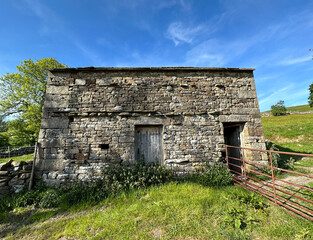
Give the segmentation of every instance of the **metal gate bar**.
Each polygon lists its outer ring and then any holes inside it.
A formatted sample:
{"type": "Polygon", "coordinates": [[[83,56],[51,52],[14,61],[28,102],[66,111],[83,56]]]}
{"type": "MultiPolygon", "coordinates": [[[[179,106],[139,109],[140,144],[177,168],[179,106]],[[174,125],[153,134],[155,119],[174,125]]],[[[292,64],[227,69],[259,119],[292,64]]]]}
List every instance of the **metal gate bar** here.
{"type": "Polygon", "coordinates": [[[313,179],[312,175],[302,173],[273,166],[273,159],[272,155],[273,153],[305,157],[313,157],[313,154],[293,153],[285,152],[241,147],[226,145],[226,156],[227,166],[233,174],[233,179],[236,185],[240,185],[261,195],[281,206],[286,209],[310,220],[313,221],[313,202],[305,197],[311,194],[313,198],[313,189],[309,187],[305,186],[275,177],[275,173],[274,170],[298,175],[313,179]],[[269,165],[264,164],[257,162],[259,159],[248,160],[245,152],[252,151],[267,153],[269,156],[269,165]],[[229,148],[236,148],[241,150],[241,158],[229,156],[229,148]],[[253,174],[257,176],[262,176],[269,178],[270,182],[258,179],[248,175],[253,174]],[[232,162],[233,159],[243,163],[239,165],[232,162]],[[302,189],[309,192],[308,194],[304,194],[301,190],[302,189]],[[264,169],[269,169],[266,173],[264,173],[264,169]],[[232,165],[237,171],[231,169],[232,165]],[[263,173],[261,169],[257,167],[263,167],[263,173]],[[296,186],[299,189],[291,189],[296,186]],[[278,183],[281,182],[287,186],[278,183]],[[299,196],[295,193],[303,195],[299,196]],[[285,194],[285,196],[280,194],[285,194]]]}

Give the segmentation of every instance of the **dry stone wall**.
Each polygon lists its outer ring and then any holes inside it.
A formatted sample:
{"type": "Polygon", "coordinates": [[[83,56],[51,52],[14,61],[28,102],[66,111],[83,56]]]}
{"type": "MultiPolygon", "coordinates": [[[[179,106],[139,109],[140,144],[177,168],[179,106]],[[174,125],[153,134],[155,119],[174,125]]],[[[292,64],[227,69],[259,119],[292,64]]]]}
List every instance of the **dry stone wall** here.
{"type": "MultiPolygon", "coordinates": [[[[43,177],[46,182],[57,185],[79,180],[86,180],[101,176],[103,167],[127,161],[135,161],[135,134],[136,126],[148,125],[155,125],[162,126],[162,134],[163,164],[182,170],[190,170],[204,163],[220,160],[225,149],[223,123],[242,123],[244,127],[242,133],[242,146],[265,149],[264,139],[253,74],[253,69],[203,68],[83,68],[81,69],[60,69],[52,70],[48,78],[43,115],[39,139],[40,146],[39,153],[39,160],[36,166],[36,174],[37,178],[43,177]]],[[[262,156],[251,156],[262,161],[262,156]]]]}
{"type": "Polygon", "coordinates": [[[33,159],[26,162],[20,161],[15,161],[11,160],[3,164],[2,162],[0,165],[0,197],[2,197],[11,193],[18,192],[25,188],[26,189],[29,185],[31,174],[32,167],[33,163],[33,159]]]}
{"type": "Polygon", "coordinates": [[[25,155],[27,154],[34,153],[35,146],[34,148],[34,146],[30,146],[28,147],[20,147],[16,149],[11,150],[9,149],[5,151],[1,151],[0,154],[0,158],[8,158],[12,157],[25,155]]]}

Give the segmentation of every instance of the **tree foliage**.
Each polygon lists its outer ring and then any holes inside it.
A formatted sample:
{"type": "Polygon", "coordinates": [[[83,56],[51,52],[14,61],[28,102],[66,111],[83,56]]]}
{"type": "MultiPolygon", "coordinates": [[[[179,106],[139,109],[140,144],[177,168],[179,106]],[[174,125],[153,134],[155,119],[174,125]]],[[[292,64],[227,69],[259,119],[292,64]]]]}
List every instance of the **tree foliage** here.
{"type": "Polygon", "coordinates": [[[42,114],[42,109],[44,101],[44,96],[48,71],[50,68],[55,68],[68,67],[53,58],[44,58],[39,60],[34,61],[30,59],[23,61],[17,68],[17,73],[8,73],[0,77],[0,119],[9,116],[14,119],[7,124],[10,139],[25,138],[23,141],[14,141],[11,143],[21,142],[18,144],[29,144],[34,142],[38,136],[42,114]]]}
{"type": "Polygon", "coordinates": [[[7,146],[9,141],[9,139],[8,135],[6,131],[7,131],[7,125],[5,121],[0,117],[0,147],[3,146],[7,146]]]}
{"type": "Polygon", "coordinates": [[[6,123],[0,115],[0,133],[3,132],[5,132],[7,129],[7,124],[6,123]]]}
{"type": "Polygon", "coordinates": [[[310,94],[308,98],[309,99],[309,103],[310,107],[313,107],[313,83],[309,86],[309,90],[310,94]]]}
{"type": "Polygon", "coordinates": [[[279,100],[281,101],[277,102],[277,104],[271,106],[271,112],[273,116],[276,116],[285,115],[287,111],[286,107],[284,106],[284,102],[283,100],[279,100]]]}

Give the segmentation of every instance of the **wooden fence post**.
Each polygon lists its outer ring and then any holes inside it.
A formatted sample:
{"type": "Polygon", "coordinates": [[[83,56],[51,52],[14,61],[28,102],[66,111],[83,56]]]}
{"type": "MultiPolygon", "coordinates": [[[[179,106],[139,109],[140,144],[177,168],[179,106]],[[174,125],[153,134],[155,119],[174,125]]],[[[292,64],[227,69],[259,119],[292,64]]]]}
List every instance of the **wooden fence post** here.
{"type": "Polygon", "coordinates": [[[30,191],[32,187],[33,183],[34,174],[36,161],[37,153],[38,146],[39,146],[41,145],[37,142],[36,141],[34,152],[33,162],[31,174],[30,179],[28,190],[30,191]]]}

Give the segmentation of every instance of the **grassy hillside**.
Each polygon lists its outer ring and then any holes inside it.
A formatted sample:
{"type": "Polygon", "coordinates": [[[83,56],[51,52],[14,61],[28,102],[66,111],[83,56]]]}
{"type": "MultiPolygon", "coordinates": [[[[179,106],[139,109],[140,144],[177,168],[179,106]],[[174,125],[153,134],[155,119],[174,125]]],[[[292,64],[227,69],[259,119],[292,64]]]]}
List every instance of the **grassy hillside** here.
{"type": "MultiPolygon", "coordinates": [[[[301,105],[297,106],[287,107],[286,106],[287,112],[291,113],[298,112],[302,113],[309,112],[313,112],[313,108],[312,108],[308,105],[301,105]]],[[[263,112],[262,113],[262,114],[266,113],[270,113],[271,111],[272,110],[268,110],[263,112]]]]}
{"type": "Polygon", "coordinates": [[[313,223],[299,218],[293,217],[259,197],[238,187],[210,188],[191,183],[169,183],[169,184],[157,187],[152,187],[145,190],[139,190],[113,198],[108,199],[95,206],[86,205],[82,206],[75,206],[65,212],[59,209],[38,210],[34,209],[22,209],[12,212],[0,221],[0,235],[10,228],[10,223],[14,225],[5,239],[308,239],[313,238],[312,231],[313,223]]]}
{"type": "Polygon", "coordinates": [[[313,153],[313,113],[308,114],[296,114],[283,116],[269,117],[263,117],[262,121],[264,132],[266,139],[267,139],[284,148],[288,148],[286,150],[298,152],[313,153]]]}
{"type": "Polygon", "coordinates": [[[312,109],[309,105],[298,105],[300,106],[288,107],[287,106],[287,111],[290,112],[309,112],[313,111],[313,107],[312,109]]]}

